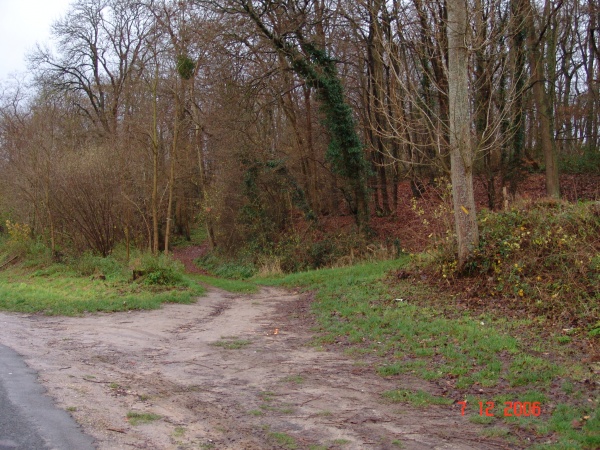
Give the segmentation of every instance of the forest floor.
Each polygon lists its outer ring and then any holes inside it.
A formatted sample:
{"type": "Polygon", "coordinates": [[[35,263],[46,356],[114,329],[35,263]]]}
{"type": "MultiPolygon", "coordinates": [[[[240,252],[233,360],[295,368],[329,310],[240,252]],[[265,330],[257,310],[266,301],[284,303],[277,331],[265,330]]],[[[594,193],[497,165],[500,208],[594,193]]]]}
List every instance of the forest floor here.
{"type": "MultiPolygon", "coordinates": [[[[451,204],[451,191],[442,182],[440,186],[434,186],[428,183],[423,188],[422,198],[414,200],[409,183],[405,181],[398,185],[398,203],[394,213],[382,216],[374,214],[371,220],[371,226],[381,241],[392,241],[397,237],[405,251],[418,253],[432,245],[432,241],[444,235],[446,231],[454,226],[451,204]]],[[[600,174],[562,174],[560,177],[561,193],[563,199],[572,202],[580,200],[600,200],[600,174]]],[[[509,205],[524,201],[535,201],[545,197],[545,177],[541,174],[527,174],[521,182],[516,195],[506,199],[509,205]]],[[[351,230],[354,222],[351,214],[343,216],[329,216],[323,219],[324,227],[327,231],[338,230],[351,230]]],[[[488,190],[484,180],[477,176],[474,180],[474,191],[477,210],[489,209],[488,190]]],[[[504,202],[501,187],[498,182],[495,188],[494,210],[502,210],[504,202]]]]}
{"type": "Polygon", "coordinates": [[[83,317],[56,317],[0,312],[0,340],[23,355],[30,366],[39,372],[40,381],[60,406],[68,410],[87,433],[95,438],[99,449],[149,448],[154,449],[212,448],[219,449],[394,449],[478,449],[507,448],[507,443],[480,436],[480,426],[461,418],[460,405],[431,405],[424,409],[385,401],[380,394],[391,389],[426,389],[425,382],[408,376],[393,381],[377,375],[371,366],[356,362],[339,351],[310,346],[313,320],[309,312],[309,295],[264,287],[259,293],[252,295],[231,294],[214,289],[191,305],[167,304],[161,310],[87,315],[83,317]]]}

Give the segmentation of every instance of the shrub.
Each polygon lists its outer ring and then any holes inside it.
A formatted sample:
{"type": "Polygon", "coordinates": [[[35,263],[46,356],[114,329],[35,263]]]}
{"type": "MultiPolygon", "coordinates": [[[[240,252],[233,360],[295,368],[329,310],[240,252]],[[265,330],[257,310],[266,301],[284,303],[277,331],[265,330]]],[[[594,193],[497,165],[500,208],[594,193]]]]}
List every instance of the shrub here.
{"type": "MultiPolygon", "coordinates": [[[[600,307],[598,303],[600,288],[600,242],[597,237],[600,233],[600,202],[584,202],[575,204],[545,200],[534,203],[526,202],[501,212],[481,211],[478,216],[480,231],[480,244],[468,266],[468,281],[472,294],[480,298],[495,297],[508,299],[504,306],[526,309],[555,318],[560,317],[563,322],[588,324],[600,320],[600,307]]],[[[429,253],[433,256],[428,268],[464,291],[464,281],[456,276],[454,257],[444,246],[438,246],[429,253]]]]}
{"type": "Polygon", "coordinates": [[[566,154],[561,156],[559,160],[560,173],[572,173],[576,174],[591,173],[600,173],[600,153],[595,149],[591,150],[587,149],[581,154],[566,154]]]}
{"type": "Polygon", "coordinates": [[[22,223],[24,224],[14,223],[9,220],[6,220],[5,225],[11,242],[17,243],[21,242],[26,243],[30,241],[32,236],[30,228],[28,224],[22,223]]]}
{"type": "Polygon", "coordinates": [[[85,276],[103,275],[108,278],[116,278],[123,277],[126,271],[126,267],[116,259],[112,257],[104,257],[90,253],[86,253],[74,260],[71,265],[80,275],[85,276]]]}
{"type": "Polygon", "coordinates": [[[195,262],[198,266],[203,268],[215,275],[219,277],[235,279],[247,279],[253,276],[257,271],[256,267],[251,263],[243,260],[229,260],[218,254],[212,253],[197,259],[195,262]]]}
{"type": "Polygon", "coordinates": [[[392,240],[388,245],[369,243],[363,234],[355,233],[325,233],[314,231],[301,234],[295,232],[281,235],[278,240],[262,247],[250,245],[239,251],[236,257],[227,256],[217,252],[203,256],[195,261],[197,265],[217,276],[228,278],[241,279],[250,278],[258,272],[278,272],[291,273],[320,268],[350,265],[360,261],[389,259],[399,256],[395,244],[392,240]]]}
{"type": "Polygon", "coordinates": [[[149,285],[174,286],[185,284],[185,279],[183,275],[184,271],[184,267],[179,261],[173,260],[170,256],[162,254],[155,256],[149,253],[144,253],[137,262],[138,269],[143,275],[144,283],[149,285]]]}
{"type": "Polygon", "coordinates": [[[5,225],[6,231],[6,235],[2,241],[2,250],[0,253],[5,254],[3,259],[20,258],[26,258],[25,265],[32,267],[49,265],[52,261],[52,254],[50,250],[41,239],[34,239],[29,225],[25,224],[14,223],[7,219],[5,225]]]}

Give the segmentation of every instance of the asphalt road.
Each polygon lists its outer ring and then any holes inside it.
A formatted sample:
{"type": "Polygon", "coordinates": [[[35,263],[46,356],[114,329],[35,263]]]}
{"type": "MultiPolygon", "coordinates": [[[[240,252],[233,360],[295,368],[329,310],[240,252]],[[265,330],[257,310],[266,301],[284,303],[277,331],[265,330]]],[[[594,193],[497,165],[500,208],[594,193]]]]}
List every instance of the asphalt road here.
{"type": "Polygon", "coordinates": [[[44,389],[37,381],[36,373],[26,365],[18,353],[8,347],[0,344],[0,450],[91,450],[95,448],[92,438],[84,434],[76,423],[66,411],[57,408],[46,394],[44,389]]]}

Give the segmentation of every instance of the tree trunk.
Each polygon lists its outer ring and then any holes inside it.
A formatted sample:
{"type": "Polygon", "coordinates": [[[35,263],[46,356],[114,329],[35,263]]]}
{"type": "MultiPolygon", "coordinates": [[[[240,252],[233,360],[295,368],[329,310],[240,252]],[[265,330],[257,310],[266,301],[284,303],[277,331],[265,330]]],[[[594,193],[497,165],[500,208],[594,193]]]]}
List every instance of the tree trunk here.
{"type": "Polygon", "coordinates": [[[546,192],[549,197],[559,198],[560,194],[557,159],[556,152],[556,146],[553,134],[553,115],[549,96],[544,86],[546,80],[542,63],[542,56],[541,44],[536,31],[533,6],[529,0],[528,23],[529,36],[528,34],[529,54],[530,64],[532,73],[533,95],[538,117],[538,128],[540,136],[540,141],[545,162],[546,170],[546,192]]]}
{"type": "Polygon", "coordinates": [[[164,247],[164,253],[169,254],[169,243],[171,230],[172,216],[172,209],[175,178],[175,167],[179,133],[179,127],[181,118],[180,109],[180,105],[186,103],[179,98],[179,81],[176,77],[174,95],[175,99],[174,116],[174,123],[172,149],[170,157],[169,189],[168,192],[168,202],[166,220],[164,247]]]}
{"type": "Polygon", "coordinates": [[[370,90],[368,103],[371,114],[369,118],[372,138],[373,152],[373,159],[378,178],[376,185],[381,195],[381,207],[376,194],[376,208],[385,215],[390,215],[391,207],[388,192],[388,186],[385,155],[388,154],[385,143],[387,132],[385,122],[385,116],[386,108],[384,98],[384,92],[383,35],[378,15],[382,8],[382,0],[376,0],[369,4],[370,23],[367,47],[369,84],[370,90]]]}
{"type": "Polygon", "coordinates": [[[525,44],[526,28],[524,0],[511,0],[510,4],[511,18],[511,46],[510,53],[513,77],[512,88],[514,92],[514,98],[511,105],[510,142],[508,151],[506,179],[509,183],[509,187],[512,197],[516,194],[517,186],[522,174],[522,164],[525,142],[525,121],[524,114],[526,106],[524,96],[526,74],[525,63],[525,44]]]}
{"type": "Polygon", "coordinates": [[[151,250],[154,255],[158,254],[159,244],[158,206],[158,154],[159,150],[158,133],[157,105],[158,99],[157,87],[158,83],[158,65],[156,65],[155,72],[155,76],[152,87],[153,105],[152,155],[153,157],[153,170],[152,187],[151,202],[152,222],[153,224],[151,240],[151,250]]]}
{"type": "Polygon", "coordinates": [[[458,270],[463,271],[466,263],[479,243],[479,235],[476,219],[472,177],[473,161],[473,155],[470,139],[470,125],[468,77],[467,23],[467,0],[448,0],[448,24],[447,28],[449,52],[448,65],[450,149],[452,189],[456,231],[458,243],[458,270]]]}

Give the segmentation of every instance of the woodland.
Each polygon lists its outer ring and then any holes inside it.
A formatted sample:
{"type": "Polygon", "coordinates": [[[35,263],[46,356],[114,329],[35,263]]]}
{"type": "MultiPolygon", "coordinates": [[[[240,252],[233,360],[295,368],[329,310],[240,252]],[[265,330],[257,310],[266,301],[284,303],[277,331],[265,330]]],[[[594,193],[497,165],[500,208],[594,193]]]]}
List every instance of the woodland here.
{"type": "MultiPolygon", "coordinates": [[[[195,303],[208,285],[246,296],[265,285],[280,285],[309,292],[286,307],[286,320],[300,320],[318,348],[365,359],[357,367],[394,381],[415,375],[427,388],[384,392],[385,400],[441,408],[434,413],[447,418],[459,402],[471,427],[483,426],[484,439],[506,439],[501,448],[600,449],[600,4],[589,0],[76,0],[52,28],[53,43],[40,43],[28,56],[28,76],[0,83],[0,310],[68,316],[159,308],[162,303],[195,303]],[[493,399],[499,406],[508,401],[536,406],[539,417],[483,417],[483,404],[493,399]]],[[[298,448],[291,436],[279,436],[279,448],[298,448]]],[[[336,442],[306,448],[342,448],[336,442]]],[[[256,415],[275,414],[272,407],[256,415]]]]}
{"type": "Polygon", "coordinates": [[[173,239],[188,239],[197,223],[205,227],[210,247],[232,255],[247,247],[262,252],[295,234],[312,241],[323,239],[323,224],[331,217],[353,217],[349,231],[373,239],[372,218],[394,216],[405,196],[398,187],[409,182],[414,199],[452,179],[457,229],[473,227],[460,263],[478,246],[471,179],[476,178],[484,187],[486,207],[495,210],[515,195],[528,172],[544,173],[547,196],[560,198],[559,167],[597,172],[600,122],[600,10],[594,1],[475,0],[471,2],[374,0],[198,1],[77,0],[52,28],[54,47],[40,44],[28,57],[33,84],[3,83],[0,106],[0,210],[5,220],[26,225],[54,251],[96,252],[106,257],[118,245],[168,252],[173,239]]]}

